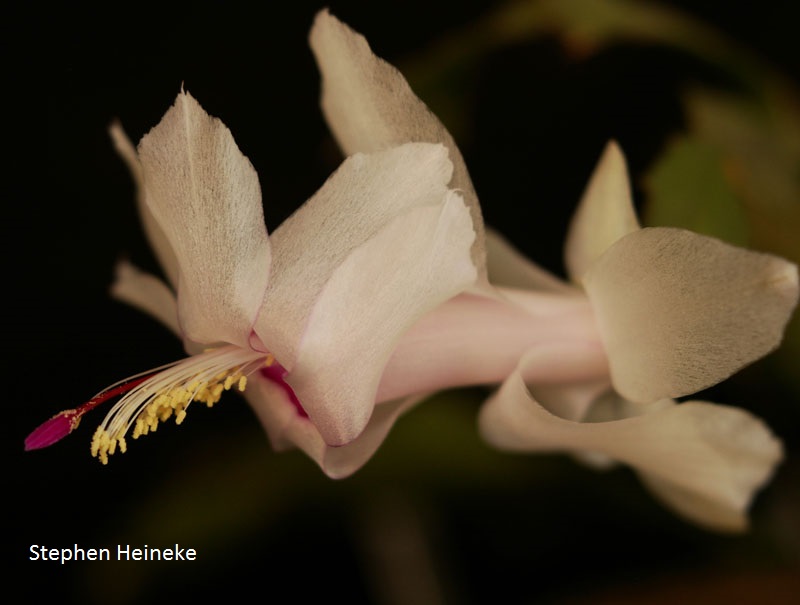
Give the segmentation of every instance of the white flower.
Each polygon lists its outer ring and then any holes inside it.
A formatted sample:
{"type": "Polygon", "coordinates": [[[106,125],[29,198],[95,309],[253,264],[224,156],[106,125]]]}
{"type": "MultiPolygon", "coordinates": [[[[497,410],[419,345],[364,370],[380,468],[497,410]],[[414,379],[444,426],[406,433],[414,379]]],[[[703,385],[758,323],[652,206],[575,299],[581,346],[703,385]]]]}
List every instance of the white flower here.
{"type": "MultiPolygon", "coordinates": [[[[611,143],[593,177],[571,227],[565,256],[573,284],[564,283],[528,261],[495,234],[487,233],[489,285],[483,272],[478,287],[438,307],[411,329],[389,363],[409,367],[406,351],[427,344],[426,367],[436,368],[436,383],[442,385],[444,348],[459,356],[460,365],[450,364],[450,384],[501,383],[501,387],[481,411],[481,433],[497,447],[520,451],[571,451],[599,464],[618,459],[636,468],[647,485],[673,508],[698,522],[724,529],[740,529],[746,524],[745,510],[756,490],[767,481],[781,456],[781,446],[759,419],[734,408],[696,401],[675,405],[673,400],[717,383],[777,347],[798,298],[797,267],[774,256],[747,251],[686,231],[666,228],[640,229],[632,206],[626,169],[621,152],[611,143]],[[427,329],[436,327],[437,338],[426,337],[427,329]],[[440,335],[447,325],[454,326],[449,337],[440,335]]],[[[449,148],[455,165],[451,186],[463,191],[476,225],[480,225],[478,202],[462,158],[444,127],[413,93],[399,71],[373,54],[365,39],[324,10],[317,15],[310,42],[323,76],[323,111],[345,154],[380,149],[410,141],[440,142],[449,148]]],[[[473,255],[479,270],[486,266],[483,258],[473,255]]]]}
{"type": "MultiPolygon", "coordinates": [[[[798,297],[797,267],[775,256],[748,251],[684,230],[664,228],[639,229],[632,206],[625,163],[618,146],[608,145],[572,222],[566,245],[566,262],[571,278],[585,288],[609,363],[606,379],[554,383],[529,378],[532,371],[549,353],[546,348],[530,349],[481,412],[480,423],[483,436],[496,446],[513,451],[540,452],[556,451],[581,452],[580,458],[603,468],[616,460],[631,465],[654,494],[677,511],[699,523],[723,530],[741,530],[747,526],[746,510],[755,492],[768,481],[782,456],[782,446],[761,420],[741,409],[699,401],[687,401],[677,405],[672,398],[688,395],[717,383],[777,347],[798,297]]],[[[496,238],[489,248],[489,275],[493,276],[495,251],[503,260],[501,281],[514,274],[518,285],[542,292],[553,291],[551,283],[524,277],[526,271],[541,271],[496,238]]]]}
{"type": "Polygon", "coordinates": [[[469,253],[475,237],[468,211],[459,195],[446,187],[453,168],[442,145],[412,144],[348,158],[324,186],[269,237],[264,224],[257,174],[222,122],[206,114],[190,94],[182,92],[159,124],[143,137],[137,153],[117,125],[111,131],[138,184],[140,208],[147,233],[177,296],[166,284],[127,265],[120,266],[115,295],[152,313],[183,337],[190,358],[102,392],[82,407],[61,413],[29,437],[28,447],[44,447],[74,429],[83,413],[114,395],[125,393],[97,432],[92,450],[104,461],[118,447],[124,451],[129,427],[138,437],[176,412],[179,423],[192,400],[214,404],[224,390],[237,386],[245,393],[277,445],[289,442],[304,448],[331,476],[350,473],[371,455],[397,415],[416,400],[412,377],[407,379],[408,391],[373,414],[378,386],[388,359],[403,333],[423,314],[473,284],[477,275],[469,253]]]}

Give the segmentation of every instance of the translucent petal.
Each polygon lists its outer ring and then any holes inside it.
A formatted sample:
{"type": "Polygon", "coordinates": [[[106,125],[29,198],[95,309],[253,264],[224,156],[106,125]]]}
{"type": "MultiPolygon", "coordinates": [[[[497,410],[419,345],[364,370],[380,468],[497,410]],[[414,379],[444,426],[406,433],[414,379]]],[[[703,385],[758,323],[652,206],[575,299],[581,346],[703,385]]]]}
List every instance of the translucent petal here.
{"type": "MultiPolygon", "coordinates": [[[[689,402],[677,405],[669,399],[641,408],[641,415],[603,422],[574,422],[557,416],[546,409],[535,388],[529,391],[517,370],[481,410],[479,422],[482,434],[492,444],[502,449],[523,452],[559,452],[584,451],[595,452],[629,465],[648,479],[661,485],[668,483],[681,493],[682,512],[698,522],[733,530],[741,527],[730,520],[741,518],[755,494],[769,479],[782,456],[781,444],[761,421],[743,410],[702,402],[689,402]]],[[[680,509],[676,490],[670,503],[680,509]]],[[[519,369],[523,371],[528,360],[523,360],[519,369]]]]}
{"type": "Polygon", "coordinates": [[[449,186],[461,193],[469,209],[477,236],[472,249],[473,261],[481,276],[485,277],[484,228],[479,203],[462,156],[452,137],[439,120],[414,93],[401,73],[394,67],[373,54],[365,38],[331,15],[326,9],[317,13],[310,35],[310,44],[322,75],[322,106],[327,122],[345,155],[361,152],[370,152],[409,142],[424,142],[441,143],[448,148],[454,169],[449,186]]]}
{"type": "Polygon", "coordinates": [[[142,170],[136,150],[119,123],[115,121],[108,129],[116,150],[125,162],[131,174],[135,185],[137,206],[144,230],[148,240],[170,284],[174,288],[178,286],[178,262],[174,252],[165,234],[154,218],[145,200],[146,194],[143,179],[142,170]]]}
{"type": "Polygon", "coordinates": [[[142,271],[126,261],[117,263],[115,278],[111,291],[114,297],[153,316],[177,335],[180,336],[180,331],[177,314],[177,303],[174,295],[164,282],[152,275],[142,271]]]}
{"type": "Polygon", "coordinates": [[[615,243],[593,266],[584,278],[584,285],[591,302],[608,352],[613,383],[617,391],[630,400],[643,402],[686,395],[718,383],[746,365],[767,354],[778,346],[798,298],[797,266],[771,255],[749,251],[687,231],[669,228],[649,228],[634,232],[615,243]]]}
{"type": "Polygon", "coordinates": [[[263,378],[255,376],[249,380],[245,396],[264,426],[274,448],[279,451],[296,447],[302,450],[319,465],[325,474],[332,478],[343,478],[350,475],[363,466],[372,456],[386,437],[397,418],[425,398],[415,396],[378,405],[369,422],[359,437],[345,446],[333,447],[327,444],[311,421],[299,415],[283,389],[275,383],[263,378]]]}
{"type": "Polygon", "coordinates": [[[293,389],[325,441],[330,445],[348,444],[363,431],[372,412],[380,379],[389,358],[403,333],[427,312],[471,286],[477,275],[469,253],[474,234],[468,211],[459,196],[451,193],[443,204],[415,208],[398,217],[350,254],[333,272],[317,300],[309,319],[296,362],[286,379],[293,389]]]}
{"type": "Polygon", "coordinates": [[[576,288],[570,285],[531,261],[515,248],[500,234],[490,228],[486,228],[486,237],[487,265],[489,280],[494,286],[563,293],[576,292],[576,288]]]}
{"type": "Polygon", "coordinates": [[[246,346],[269,277],[270,255],[257,174],[248,160],[238,149],[231,134],[221,121],[208,115],[191,95],[181,92],[159,124],[143,137],[139,145],[139,156],[143,171],[148,206],[175,251],[179,267],[178,290],[179,315],[182,329],[190,340],[208,343],[222,341],[246,346]]]}
{"type": "Polygon", "coordinates": [[[589,268],[612,244],[622,237],[640,228],[633,205],[628,174],[624,157],[620,147],[612,140],[607,145],[593,173],[571,222],[565,246],[565,262],[569,275],[573,282],[578,283],[589,268]]]}

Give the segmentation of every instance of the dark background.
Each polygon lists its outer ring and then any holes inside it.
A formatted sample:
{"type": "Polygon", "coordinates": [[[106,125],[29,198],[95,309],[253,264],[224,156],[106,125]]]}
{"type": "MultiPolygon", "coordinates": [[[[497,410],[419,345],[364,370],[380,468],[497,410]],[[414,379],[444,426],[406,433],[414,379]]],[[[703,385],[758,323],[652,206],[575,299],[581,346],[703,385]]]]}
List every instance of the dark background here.
{"type": "MultiPolygon", "coordinates": [[[[381,451],[362,473],[340,483],[328,480],[298,453],[274,455],[248,407],[233,397],[211,412],[197,411],[181,429],[164,428],[103,468],[88,456],[88,442],[98,418],[89,418],[75,435],[49,450],[22,454],[22,440],[33,427],[61,409],[72,407],[116,380],[182,356],[180,344],[151,320],[107,297],[114,261],[124,255],[150,270],[156,267],[138,226],[130,179],[107,139],[107,124],[118,117],[134,141],[158,122],[183,83],[211,114],[222,118],[259,172],[268,226],[273,228],[317,189],[341,159],[318,110],[318,75],[305,39],[318,3],[298,2],[259,10],[215,2],[180,11],[165,5],[151,12],[132,7],[94,12],[79,7],[8,16],[2,24],[6,103],[4,237],[7,378],[12,389],[5,399],[4,451],[10,476],[5,498],[11,505],[3,548],[12,580],[32,601],[58,596],[62,602],[145,602],[160,596],[187,599],[254,593],[260,602],[281,602],[285,598],[382,602],[370,568],[371,536],[412,519],[428,534],[434,570],[450,603],[669,602],[677,593],[684,602],[783,602],[797,585],[798,545],[796,461],[784,465],[774,483],[755,503],[753,532],[743,537],[715,536],[681,522],[653,502],[627,470],[600,476],[565,459],[523,460],[491,452],[476,437],[448,445],[448,422],[469,423],[484,393],[469,390],[458,403],[441,402],[441,412],[418,409],[442,435],[443,448],[432,453],[506,471],[453,474],[457,461],[429,459],[414,449],[415,435],[400,422],[381,451]],[[165,546],[185,539],[202,554],[197,564],[142,564],[134,571],[106,565],[29,563],[28,545],[100,547],[123,544],[165,546]],[[375,509],[390,511],[374,523],[375,509]]],[[[487,219],[535,259],[558,273],[565,225],[605,140],[615,136],[626,149],[634,178],[650,164],[684,120],[677,94],[685,82],[717,76],[691,59],[648,46],[616,48],[585,62],[568,57],[554,40],[546,39],[498,50],[471,66],[463,100],[471,120],[462,147],[487,219]]],[[[393,63],[416,62],[443,34],[475,21],[496,4],[488,1],[331,2],[331,11],[367,37],[376,53],[393,63]]],[[[800,54],[795,35],[798,11],[780,2],[762,2],[750,10],[725,2],[671,2],[749,46],[794,79],[800,74],[800,54]]],[[[790,454],[798,452],[797,401],[756,374],[713,392],[717,399],[758,411],[786,441],[790,454]]]]}

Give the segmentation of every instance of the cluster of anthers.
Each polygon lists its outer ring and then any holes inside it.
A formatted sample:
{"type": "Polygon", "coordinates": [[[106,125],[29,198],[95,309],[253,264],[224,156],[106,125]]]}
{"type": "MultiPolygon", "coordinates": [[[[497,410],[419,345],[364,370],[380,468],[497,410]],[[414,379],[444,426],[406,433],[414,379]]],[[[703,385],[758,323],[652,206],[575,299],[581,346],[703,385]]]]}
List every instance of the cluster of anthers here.
{"type": "Polygon", "coordinates": [[[132,426],[132,438],[136,439],[156,430],[160,422],[164,422],[174,415],[176,424],[181,424],[186,416],[188,406],[193,402],[199,402],[211,407],[220,400],[223,393],[235,387],[240,391],[245,391],[248,375],[261,368],[272,366],[276,361],[271,354],[245,350],[239,347],[229,345],[208,350],[202,353],[126,379],[105,389],[78,408],[63,411],[40,426],[26,440],[26,450],[37,449],[48,446],[63,438],[75,429],[85,413],[114,397],[123,395],[112,408],[94,434],[90,452],[104,464],[108,464],[108,457],[118,451],[124,453],[127,449],[126,437],[132,426]]]}

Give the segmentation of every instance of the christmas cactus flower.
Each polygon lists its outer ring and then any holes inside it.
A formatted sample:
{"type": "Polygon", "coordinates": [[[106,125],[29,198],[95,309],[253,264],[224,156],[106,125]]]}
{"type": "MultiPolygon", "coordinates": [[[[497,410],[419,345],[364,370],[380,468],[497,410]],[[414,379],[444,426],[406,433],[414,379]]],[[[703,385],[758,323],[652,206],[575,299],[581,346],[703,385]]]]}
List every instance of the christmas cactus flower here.
{"type": "Polygon", "coordinates": [[[140,209],[147,234],[164,268],[169,285],[126,264],[120,266],[114,292],[119,297],[155,315],[182,337],[190,357],[109,387],[81,407],[60,413],[35,431],[25,443],[29,450],[49,445],[72,431],[86,412],[114,396],[121,396],[95,434],[91,451],[105,463],[111,453],[127,449],[126,437],[143,435],[174,414],[180,424],[193,401],[213,405],[228,388],[243,390],[277,446],[301,446],[333,477],[352,472],[372,454],[398,414],[418,400],[414,385],[374,411],[379,383],[398,340],[422,315],[472,285],[478,273],[470,257],[475,235],[469,213],[460,195],[446,187],[453,169],[444,146],[433,144],[411,144],[349,157],[315,195],[269,236],[265,227],[257,174],[221,121],[208,115],[191,95],[182,91],[160,123],[141,139],[137,152],[117,125],[111,133],[137,184],[140,209]]]}
{"type": "MultiPolygon", "coordinates": [[[[488,259],[476,258],[478,268],[488,266],[488,279],[424,316],[403,339],[390,362],[422,376],[429,371],[429,382],[442,384],[443,368],[428,361],[445,358],[445,348],[461,362],[450,368],[450,384],[502,383],[479,414],[483,437],[500,448],[517,451],[569,451],[598,466],[620,461],[635,467],[646,484],[668,505],[695,521],[721,529],[739,530],[747,524],[745,511],[756,490],[768,480],[781,457],[781,445],[760,420],[740,409],[703,402],[674,403],[676,399],[713,385],[777,348],[798,299],[797,267],[779,258],[730,246],[717,240],[679,229],[640,228],[634,212],[624,158],[614,143],[607,148],[585,194],[567,237],[566,262],[572,283],[561,281],[529,261],[496,234],[486,232],[488,259]],[[424,343],[427,353],[420,360],[407,354],[424,343]],[[441,336],[447,325],[454,326],[447,337],[441,336]],[[428,336],[435,325],[437,338],[428,336]]],[[[323,78],[322,108],[344,154],[381,149],[413,140],[446,144],[456,165],[451,185],[462,191],[476,218],[478,202],[462,158],[449,133],[412,91],[399,71],[373,54],[366,40],[326,11],[319,12],[309,37],[323,78]]]]}

